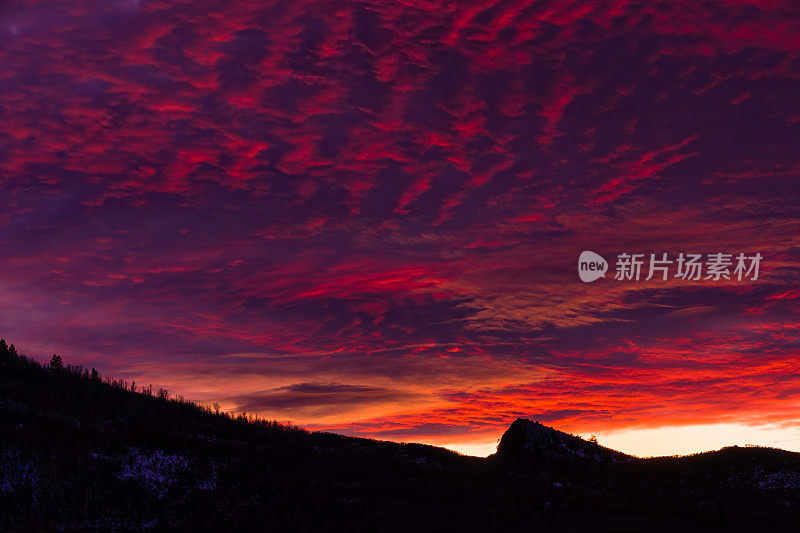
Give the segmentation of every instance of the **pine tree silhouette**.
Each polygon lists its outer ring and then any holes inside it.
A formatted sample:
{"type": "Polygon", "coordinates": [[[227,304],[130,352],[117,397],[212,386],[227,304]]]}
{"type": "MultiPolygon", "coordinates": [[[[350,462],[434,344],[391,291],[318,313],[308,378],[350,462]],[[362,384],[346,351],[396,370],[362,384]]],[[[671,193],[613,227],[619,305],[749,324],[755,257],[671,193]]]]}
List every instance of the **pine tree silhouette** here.
{"type": "Polygon", "coordinates": [[[59,371],[63,370],[64,365],[61,356],[57,355],[58,354],[53,354],[49,364],[50,368],[55,371],[59,371]]]}

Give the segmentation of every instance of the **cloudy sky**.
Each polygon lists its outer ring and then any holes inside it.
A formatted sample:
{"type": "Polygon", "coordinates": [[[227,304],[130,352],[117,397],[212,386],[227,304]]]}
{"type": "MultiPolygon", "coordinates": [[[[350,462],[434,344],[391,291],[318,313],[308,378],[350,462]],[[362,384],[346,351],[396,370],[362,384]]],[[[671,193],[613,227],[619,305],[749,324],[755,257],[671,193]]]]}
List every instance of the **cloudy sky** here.
{"type": "Polygon", "coordinates": [[[471,453],[488,453],[508,423],[520,415],[639,454],[683,452],[752,441],[800,450],[800,313],[800,6],[794,0],[706,2],[525,0],[436,2],[431,0],[365,1],[12,0],[0,6],[0,320],[2,335],[39,361],[58,351],[68,363],[93,365],[105,374],[167,388],[190,398],[338,433],[447,445],[471,453]],[[575,265],[583,249],[612,259],[619,253],[761,253],[763,258],[758,280],[643,280],[580,282],[575,265]]]}

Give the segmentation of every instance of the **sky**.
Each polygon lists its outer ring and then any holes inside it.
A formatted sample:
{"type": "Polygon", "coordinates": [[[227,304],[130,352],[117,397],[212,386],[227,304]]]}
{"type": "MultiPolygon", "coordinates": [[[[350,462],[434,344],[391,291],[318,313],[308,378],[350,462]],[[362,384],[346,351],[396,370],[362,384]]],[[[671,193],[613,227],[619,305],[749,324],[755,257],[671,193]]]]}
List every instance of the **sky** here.
{"type": "Polygon", "coordinates": [[[103,374],[164,388],[194,400],[341,434],[442,445],[485,456],[511,421],[522,416],[640,455],[683,453],[751,442],[800,450],[800,267],[800,4],[793,0],[663,1],[397,1],[10,0],[0,9],[0,334],[40,362],[59,352],[67,363],[94,366],[103,374]],[[614,279],[614,258],[621,253],[762,254],[758,279],[614,279]],[[577,277],[578,255],[593,250],[611,263],[606,277],[586,284],[577,277]]]}

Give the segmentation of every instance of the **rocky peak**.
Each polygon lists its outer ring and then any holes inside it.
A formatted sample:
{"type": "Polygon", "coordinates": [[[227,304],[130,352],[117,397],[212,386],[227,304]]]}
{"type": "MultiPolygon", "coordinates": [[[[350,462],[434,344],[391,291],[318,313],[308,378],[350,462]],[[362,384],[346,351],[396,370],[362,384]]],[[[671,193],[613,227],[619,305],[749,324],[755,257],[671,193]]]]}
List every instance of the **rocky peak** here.
{"type": "Polygon", "coordinates": [[[514,421],[501,438],[497,448],[496,457],[507,458],[519,456],[584,460],[592,460],[600,462],[626,456],[621,453],[603,447],[594,442],[587,441],[579,437],[568,434],[528,419],[521,418],[514,421]]]}

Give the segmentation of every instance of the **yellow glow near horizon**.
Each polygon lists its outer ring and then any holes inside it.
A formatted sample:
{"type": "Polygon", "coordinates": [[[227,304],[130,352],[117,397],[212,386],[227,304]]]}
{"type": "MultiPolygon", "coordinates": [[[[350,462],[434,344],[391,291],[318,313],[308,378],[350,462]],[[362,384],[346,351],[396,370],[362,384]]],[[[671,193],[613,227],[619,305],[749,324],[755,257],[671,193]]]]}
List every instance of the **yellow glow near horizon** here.
{"type": "MultiPolygon", "coordinates": [[[[634,429],[594,433],[601,445],[629,454],[642,457],[673,455],[686,455],[699,452],[716,450],[726,446],[744,446],[748,444],[771,447],[800,452],[800,428],[792,427],[781,427],[769,425],[759,426],[731,423],[713,424],[634,429]]],[[[485,457],[496,451],[497,439],[490,441],[445,443],[441,446],[466,455],[485,457]]],[[[586,433],[579,435],[587,439],[591,434],[586,433]]]]}
{"type": "Polygon", "coordinates": [[[441,444],[440,446],[457,452],[463,455],[482,457],[485,457],[495,452],[497,444],[497,439],[490,442],[468,443],[455,443],[441,444]]]}
{"type": "Polygon", "coordinates": [[[792,427],[781,427],[772,425],[756,426],[733,423],[712,424],[638,429],[596,433],[598,440],[604,446],[642,457],[672,455],[685,455],[700,452],[719,449],[726,446],[744,446],[749,444],[754,445],[780,448],[789,451],[800,451],[800,428],[792,427]]]}

